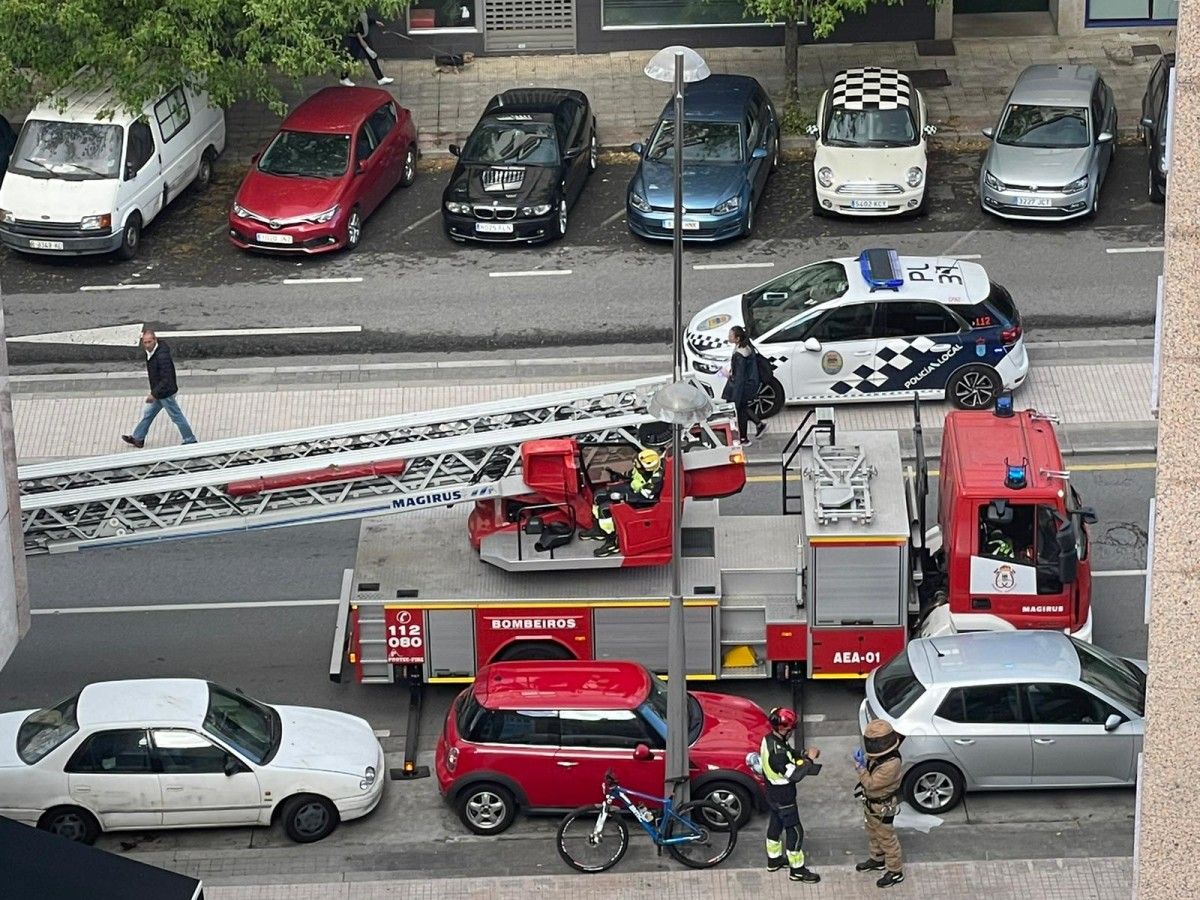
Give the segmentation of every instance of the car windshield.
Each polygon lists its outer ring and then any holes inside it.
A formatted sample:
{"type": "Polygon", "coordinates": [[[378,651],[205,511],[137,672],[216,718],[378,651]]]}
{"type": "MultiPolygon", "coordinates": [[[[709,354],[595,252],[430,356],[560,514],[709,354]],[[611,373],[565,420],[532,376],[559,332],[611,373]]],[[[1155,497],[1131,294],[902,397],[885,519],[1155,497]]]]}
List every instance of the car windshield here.
{"type": "MultiPolygon", "coordinates": [[[[685,118],[683,140],[683,162],[721,163],[736,163],[742,160],[742,139],[739,125],[734,122],[691,121],[685,118]]],[[[674,161],[675,120],[667,119],[660,122],[646,153],[648,159],[656,161],[674,161]]]]}
{"type": "Polygon", "coordinates": [[[1140,715],[1144,715],[1145,705],[1146,674],[1135,664],[1099,648],[1072,638],[1079,658],[1081,671],[1080,678],[1082,682],[1108,696],[1140,715]]]}
{"type": "Polygon", "coordinates": [[[847,292],[849,284],[845,268],[842,264],[830,261],[807,266],[784,274],[750,291],[743,295],[743,317],[750,336],[755,338],[768,333],[800,313],[842,296],[847,292]]]}
{"type": "Polygon", "coordinates": [[[892,717],[900,717],[925,692],[925,688],[916,677],[911,667],[907,649],[902,651],[888,663],[880,667],[874,674],[874,693],[883,710],[892,717]]]}
{"type": "Polygon", "coordinates": [[[210,683],[208,707],[203,724],[204,730],[223,740],[253,762],[261,765],[273,757],[281,738],[282,729],[278,713],[271,707],[210,683]]]}
{"type": "Polygon", "coordinates": [[[123,127],[112,124],[63,122],[32,119],[26,121],[12,155],[10,171],[41,178],[59,178],[70,180],[116,178],[120,170],[123,141],[123,127]]]}
{"type": "Polygon", "coordinates": [[[552,166],[558,164],[558,143],[552,126],[548,123],[508,118],[489,118],[480,122],[471,134],[462,150],[461,157],[464,161],[483,165],[514,164],[552,166]]]}
{"type": "Polygon", "coordinates": [[[825,124],[825,135],[823,141],[826,145],[848,147],[885,147],[910,146],[917,143],[918,135],[910,107],[905,106],[892,109],[876,109],[854,110],[833,106],[825,124]]]}
{"type": "Polygon", "coordinates": [[[350,134],[311,133],[285,130],[278,133],[258,162],[258,169],[266,173],[281,176],[295,176],[325,178],[334,178],[343,175],[347,170],[350,145],[350,134]]]}
{"type": "Polygon", "coordinates": [[[1006,145],[1036,148],[1078,148],[1090,146],[1090,136],[1087,121],[1087,110],[1082,107],[1068,107],[1016,104],[1010,104],[996,135],[996,142],[1006,145]]]}
{"type": "Polygon", "coordinates": [[[17,753],[21,760],[30,765],[36,763],[71,737],[78,731],[76,711],[79,694],[76,694],[54,706],[31,713],[20,726],[17,737],[17,753]]]}
{"type": "MultiPolygon", "coordinates": [[[[650,673],[650,692],[642,707],[642,711],[655,729],[666,739],[667,705],[667,684],[655,674],[650,673]]],[[[699,738],[703,725],[703,712],[698,700],[688,692],[688,746],[692,744],[699,738]]]]}

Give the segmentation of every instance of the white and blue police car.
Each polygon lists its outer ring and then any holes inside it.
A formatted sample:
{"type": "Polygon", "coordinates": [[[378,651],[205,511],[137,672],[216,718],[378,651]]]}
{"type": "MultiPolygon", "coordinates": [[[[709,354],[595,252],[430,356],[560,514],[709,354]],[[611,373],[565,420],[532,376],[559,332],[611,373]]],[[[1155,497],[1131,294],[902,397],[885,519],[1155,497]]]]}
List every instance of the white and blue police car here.
{"type": "Polygon", "coordinates": [[[1018,311],[1008,291],[991,280],[982,265],[947,257],[907,257],[889,249],[867,249],[858,257],[826,260],[795,269],[749,291],[711,304],[692,319],[684,333],[687,370],[716,397],[722,396],[732,349],[726,342],[730,327],[743,325],[757,348],[774,366],[774,377],[762,388],[753,405],[761,416],[775,415],[786,402],[839,402],[946,398],[961,409],[990,409],[999,393],[1020,387],[1030,370],[1018,311]]]}

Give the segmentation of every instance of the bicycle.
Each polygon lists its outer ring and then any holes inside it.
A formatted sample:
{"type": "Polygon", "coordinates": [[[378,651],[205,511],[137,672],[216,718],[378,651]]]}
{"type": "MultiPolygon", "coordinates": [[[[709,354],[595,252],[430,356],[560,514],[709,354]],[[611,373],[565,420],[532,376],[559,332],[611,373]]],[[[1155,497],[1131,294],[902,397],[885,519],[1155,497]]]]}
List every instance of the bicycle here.
{"type": "Polygon", "coordinates": [[[565,817],[559,827],[557,837],[557,852],[568,865],[580,872],[595,873],[606,871],[618,863],[628,849],[629,830],[620,813],[627,812],[633,815],[661,854],[664,847],[673,858],[692,868],[708,868],[718,865],[731,854],[736,844],[737,830],[734,818],[723,806],[711,801],[692,801],[675,808],[671,797],[659,797],[621,787],[610,769],[603,780],[604,799],[602,804],[578,808],[565,817]],[[662,805],[658,814],[634,798],[662,805]]]}

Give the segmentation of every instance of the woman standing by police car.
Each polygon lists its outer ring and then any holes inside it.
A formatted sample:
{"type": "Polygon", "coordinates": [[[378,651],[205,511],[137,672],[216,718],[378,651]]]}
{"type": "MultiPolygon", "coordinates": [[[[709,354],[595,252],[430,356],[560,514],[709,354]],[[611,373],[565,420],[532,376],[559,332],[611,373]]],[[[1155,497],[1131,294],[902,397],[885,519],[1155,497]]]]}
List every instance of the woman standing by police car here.
{"type": "Polygon", "coordinates": [[[767,425],[750,406],[761,389],[760,359],[743,326],[733,326],[729,332],[728,341],[734,349],[727,375],[727,381],[722,394],[722,399],[735,405],[739,437],[742,444],[750,444],[751,440],[747,432],[748,421],[754,421],[756,428],[755,437],[761,436],[767,425]]]}

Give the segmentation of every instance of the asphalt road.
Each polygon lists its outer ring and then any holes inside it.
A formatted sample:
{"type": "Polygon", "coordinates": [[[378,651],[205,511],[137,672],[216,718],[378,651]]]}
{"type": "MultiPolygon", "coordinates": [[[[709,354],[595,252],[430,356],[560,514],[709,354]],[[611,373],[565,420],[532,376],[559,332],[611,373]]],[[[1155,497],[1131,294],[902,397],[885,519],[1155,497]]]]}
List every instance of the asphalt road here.
{"type": "MultiPolygon", "coordinates": [[[[496,349],[607,343],[615,347],[666,341],[669,333],[670,247],[630,236],[624,222],[624,194],[633,166],[617,157],[601,165],[574,211],[566,240],[543,247],[464,247],[443,236],[438,209],[445,172],[428,167],[411,189],[397,191],[366,224],[364,241],[355,253],[316,258],[271,257],[242,253],[225,240],[225,215],[241,173],[223,169],[209,193],[184,195],[148,228],[141,258],[130,263],[98,258],[52,259],[12,254],[0,256],[9,336],[147,322],[175,330],[360,326],[362,333],[327,336],[181,339],[185,357],[496,349]],[[362,279],[350,282],[312,283],[310,279],[362,279]]],[[[1162,245],[1162,208],[1144,198],[1144,161],[1138,148],[1124,147],[1104,187],[1097,218],[1061,224],[1008,223],[980,212],[976,188],[979,153],[936,154],[931,163],[931,213],[924,218],[874,221],[813,219],[807,163],[786,162],[770,184],[752,237],[715,246],[689,246],[685,260],[685,304],[687,313],[801,264],[829,256],[855,255],[868,246],[894,246],[904,253],[977,255],[993,277],[1011,289],[1036,340],[1088,337],[1145,337],[1152,334],[1155,277],[1161,270],[1161,253],[1144,250],[1162,245]]],[[[125,349],[70,351],[54,346],[11,345],[16,363],[125,356],[125,349]]]]}

